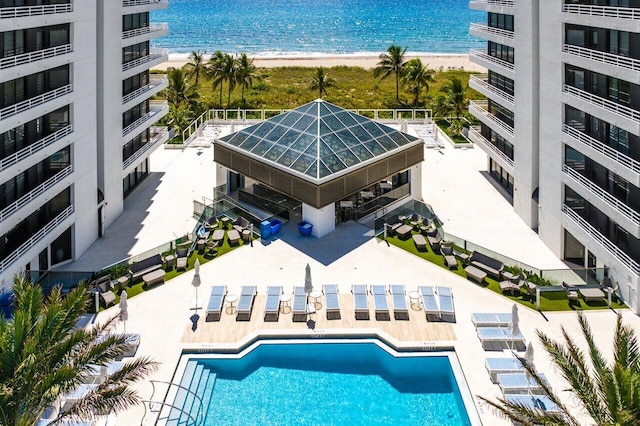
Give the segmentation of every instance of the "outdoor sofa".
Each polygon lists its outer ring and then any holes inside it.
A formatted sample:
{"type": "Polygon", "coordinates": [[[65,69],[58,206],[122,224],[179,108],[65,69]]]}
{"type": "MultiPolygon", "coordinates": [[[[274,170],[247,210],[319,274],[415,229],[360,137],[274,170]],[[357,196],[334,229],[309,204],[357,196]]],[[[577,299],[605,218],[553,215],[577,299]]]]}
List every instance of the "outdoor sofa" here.
{"type": "Polygon", "coordinates": [[[163,267],[163,260],[160,254],[156,254],[156,255],[140,261],[132,263],[129,267],[129,272],[131,275],[132,283],[140,279],[144,276],[163,267]]]}
{"type": "Polygon", "coordinates": [[[477,268],[486,272],[487,274],[496,279],[500,279],[500,277],[504,267],[503,263],[484,254],[474,250],[469,260],[471,265],[477,268]]]}

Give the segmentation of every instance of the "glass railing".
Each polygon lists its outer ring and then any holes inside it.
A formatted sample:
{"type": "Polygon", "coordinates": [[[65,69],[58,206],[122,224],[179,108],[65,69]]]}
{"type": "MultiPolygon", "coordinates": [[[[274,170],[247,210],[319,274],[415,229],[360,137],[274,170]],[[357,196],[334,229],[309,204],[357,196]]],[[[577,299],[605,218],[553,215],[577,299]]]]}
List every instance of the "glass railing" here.
{"type": "Polygon", "coordinates": [[[388,205],[393,203],[406,196],[410,195],[410,184],[407,183],[383,194],[363,204],[355,209],[356,216],[353,220],[358,220],[367,216],[383,208],[388,205]]]}

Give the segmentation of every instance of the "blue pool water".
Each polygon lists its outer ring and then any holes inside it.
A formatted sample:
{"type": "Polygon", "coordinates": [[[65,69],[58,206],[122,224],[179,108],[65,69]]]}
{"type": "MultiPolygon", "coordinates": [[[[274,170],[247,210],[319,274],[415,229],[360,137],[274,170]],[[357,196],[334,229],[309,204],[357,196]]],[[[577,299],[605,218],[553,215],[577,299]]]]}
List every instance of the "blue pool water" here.
{"type": "Polygon", "coordinates": [[[469,425],[470,421],[465,409],[447,356],[412,356],[395,358],[373,343],[334,343],[304,344],[262,344],[241,359],[198,359],[206,374],[211,375],[209,379],[187,379],[195,383],[189,387],[196,388],[206,382],[206,388],[198,390],[206,406],[205,425],[338,425],[351,424],[438,425],[469,425]]]}
{"type": "Polygon", "coordinates": [[[430,53],[468,53],[470,48],[482,48],[482,41],[468,35],[469,23],[486,21],[486,13],[470,10],[468,0],[230,0],[169,0],[169,9],[152,13],[152,21],[169,23],[170,32],[168,36],[153,41],[153,45],[177,53],[187,53],[197,49],[209,52],[219,50],[229,53],[247,53],[253,56],[259,55],[336,54],[379,53],[392,44],[400,44],[411,52],[430,53]]]}

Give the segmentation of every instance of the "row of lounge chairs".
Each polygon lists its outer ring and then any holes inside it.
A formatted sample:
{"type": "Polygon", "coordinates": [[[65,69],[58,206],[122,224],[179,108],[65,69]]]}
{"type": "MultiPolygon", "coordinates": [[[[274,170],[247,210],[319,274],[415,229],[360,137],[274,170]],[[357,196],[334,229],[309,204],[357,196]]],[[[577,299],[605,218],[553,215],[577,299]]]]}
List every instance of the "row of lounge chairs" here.
{"type": "Polygon", "coordinates": [[[452,292],[450,287],[436,287],[434,293],[434,288],[430,286],[420,286],[419,291],[421,298],[427,321],[437,321],[456,322],[455,312],[452,292]]]}
{"type": "Polygon", "coordinates": [[[476,328],[477,334],[485,350],[524,349],[526,343],[525,338],[519,330],[514,334],[510,329],[509,326],[512,321],[512,313],[472,313],[472,321],[476,328]]]}

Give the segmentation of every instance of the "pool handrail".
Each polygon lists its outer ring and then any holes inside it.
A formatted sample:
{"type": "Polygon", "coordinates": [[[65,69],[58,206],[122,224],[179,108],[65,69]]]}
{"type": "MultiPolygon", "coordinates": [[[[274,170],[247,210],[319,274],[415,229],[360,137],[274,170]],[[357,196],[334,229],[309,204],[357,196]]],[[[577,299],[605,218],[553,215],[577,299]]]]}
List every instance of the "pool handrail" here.
{"type": "MultiPolygon", "coordinates": [[[[147,405],[149,405],[149,409],[151,412],[151,404],[158,404],[164,407],[169,407],[170,409],[174,409],[187,416],[192,422],[193,426],[198,426],[203,422],[196,419],[199,417],[203,417],[203,403],[201,397],[196,393],[182,385],[176,383],[159,380],[148,380],[152,385],[152,393],[149,400],[142,400],[145,409],[145,413],[143,419],[147,416],[147,405]],[[197,400],[199,404],[197,413],[195,418],[190,412],[186,412],[185,410],[165,401],[168,394],[172,387],[176,387],[185,391],[193,396],[197,400]],[[169,385],[165,397],[163,401],[154,401],[153,398],[156,390],[155,383],[160,383],[169,385]]],[[[156,418],[156,423],[157,423],[163,410],[158,410],[158,418],[156,418]]]]}

